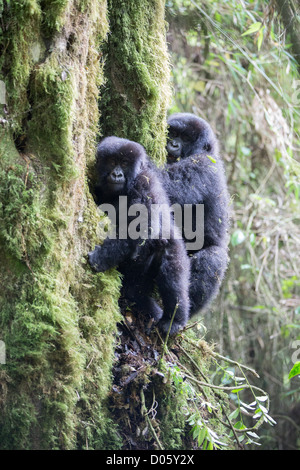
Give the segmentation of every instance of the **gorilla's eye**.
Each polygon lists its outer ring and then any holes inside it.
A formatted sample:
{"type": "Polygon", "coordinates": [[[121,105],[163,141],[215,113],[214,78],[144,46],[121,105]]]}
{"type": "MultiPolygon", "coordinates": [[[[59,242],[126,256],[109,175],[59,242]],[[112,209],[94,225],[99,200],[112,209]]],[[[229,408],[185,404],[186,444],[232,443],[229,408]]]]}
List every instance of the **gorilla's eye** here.
{"type": "Polygon", "coordinates": [[[169,140],[171,140],[178,137],[179,135],[179,133],[175,130],[172,129],[169,133],[169,140]]]}

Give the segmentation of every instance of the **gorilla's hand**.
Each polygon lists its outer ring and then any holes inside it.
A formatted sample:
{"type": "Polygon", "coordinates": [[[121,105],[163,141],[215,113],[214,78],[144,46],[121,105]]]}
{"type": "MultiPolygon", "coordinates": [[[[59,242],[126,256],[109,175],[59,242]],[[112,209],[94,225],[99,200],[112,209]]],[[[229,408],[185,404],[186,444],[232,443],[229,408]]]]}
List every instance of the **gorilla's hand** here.
{"type": "Polygon", "coordinates": [[[102,250],[100,245],[97,245],[94,250],[89,252],[88,255],[88,259],[89,263],[94,271],[99,272],[103,272],[107,270],[109,268],[106,266],[105,259],[100,255],[102,254],[102,250]]]}

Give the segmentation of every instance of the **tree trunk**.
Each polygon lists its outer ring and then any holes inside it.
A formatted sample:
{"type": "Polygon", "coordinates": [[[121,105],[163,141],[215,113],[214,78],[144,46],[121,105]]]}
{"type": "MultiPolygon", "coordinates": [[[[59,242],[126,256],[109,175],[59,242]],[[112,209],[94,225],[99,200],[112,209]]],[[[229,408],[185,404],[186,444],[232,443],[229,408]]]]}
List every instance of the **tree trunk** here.
{"type": "Polygon", "coordinates": [[[105,46],[105,51],[107,55],[105,69],[106,81],[103,88],[101,103],[101,129],[105,135],[115,135],[137,141],[144,145],[150,157],[159,164],[163,163],[165,156],[166,132],[166,116],[171,94],[169,60],[166,42],[166,26],[164,16],[165,0],[141,0],[137,2],[133,0],[108,0],[111,33],[105,46]]]}
{"type": "Polygon", "coordinates": [[[116,269],[103,274],[92,274],[86,260],[86,254],[104,236],[98,228],[99,217],[88,187],[87,169],[93,166],[95,145],[98,137],[99,108],[101,116],[101,133],[119,135],[141,142],[156,161],[162,163],[164,156],[166,121],[165,117],[169,99],[169,71],[165,40],[164,1],[108,0],[110,24],[108,28],[106,0],[64,0],[56,1],[34,0],[18,2],[0,0],[0,158],[0,340],[5,348],[5,363],[0,364],[0,449],[7,449],[118,449],[121,445],[120,436],[107,406],[107,399],[110,388],[117,322],[120,318],[118,303],[120,280],[116,269]],[[103,96],[98,100],[99,87],[104,81],[103,58],[106,57],[106,80],[102,86],[103,96]],[[104,43],[109,28],[109,41],[104,43]]]}

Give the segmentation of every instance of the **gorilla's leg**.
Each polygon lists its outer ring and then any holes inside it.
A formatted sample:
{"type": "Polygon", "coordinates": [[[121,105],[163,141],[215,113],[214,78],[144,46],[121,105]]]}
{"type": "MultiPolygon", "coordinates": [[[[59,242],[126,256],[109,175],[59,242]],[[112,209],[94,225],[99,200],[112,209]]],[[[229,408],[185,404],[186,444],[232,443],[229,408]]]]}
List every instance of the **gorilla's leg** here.
{"type": "Polygon", "coordinates": [[[190,285],[190,289],[189,293],[191,306],[190,307],[190,317],[205,307],[214,299],[218,292],[225,273],[227,268],[228,260],[227,249],[217,246],[209,246],[211,247],[204,248],[190,257],[191,264],[190,285]]]}
{"type": "Polygon", "coordinates": [[[134,270],[130,270],[130,274],[128,271],[128,275],[124,274],[122,290],[123,295],[131,302],[135,304],[138,311],[150,319],[153,318],[155,323],[159,321],[163,315],[163,311],[157,303],[151,296],[153,289],[153,280],[150,276],[144,275],[139,269],[136,273],[134,270]]]}
{"type": "Polygon", "coordinates": [[[183,245],[174,240],[175,249],[167,250],[163,256],[156,281],[163,304],[164,308],[164,314],[159,324],[160,328],[167,334],[172,320],[170,332],[171,335],[176,333],[179,329],[185,326],[188,320],[190,303],[189,298],[189,284],[190,264],[183,245]]]}

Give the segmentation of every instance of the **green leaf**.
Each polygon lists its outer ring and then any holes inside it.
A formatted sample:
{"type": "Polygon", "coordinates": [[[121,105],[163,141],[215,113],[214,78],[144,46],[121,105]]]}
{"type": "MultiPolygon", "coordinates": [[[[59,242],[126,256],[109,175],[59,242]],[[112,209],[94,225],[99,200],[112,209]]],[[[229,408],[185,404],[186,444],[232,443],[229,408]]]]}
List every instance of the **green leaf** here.
{"type": "Polygon", "coordinates": [[[248,435],[254,438],[260,439],[258,438],[260,438],[255,432],[249,431],[248,430],[247,435],[248,435]]]}
{"type": "Polygon", "coordinates": [[[198,446],[200,447],[202,444],[207,434],[207,432],[206,428],[203,427],[200,432],[198,436],[198,446]]]}
{"type": "Polygon", "coordinates": [[[265,419],[269,422],[270,425],[276,425],[277,423],[271,416],[266,414],[265,416],[264,414],[265,419]]]}
{"type": "Polygon", "coordinates": [[[229,418],[228,416],[229,420],[235,419],[239,414],[239,410],[238,408],[232,412],[229,416],[229,418]]]}
{"type": "Polygon", "coordinates": [[[247,404],[240,400],[240,405],[252,411],[254,410],[254,405],[256,405],[256,401],[252,402],[252,404],[247,404]]]}
{"type": "Polygon", "coordinates": [[[251,269],[253,267],[251,265],[247,264],[242,264],[241,266],[241,270],[251,269]]]}
{"type": "Polygon", "coordinates": [[[241,35],[242,36],[244,36],[252,34],[260,30],[260,29],[262,25],[262,23],[260,22],[256,22],[252,24],[248,30],[241,35]]]}
{"type": "Polygon", "coordinates": [[[264,36],[263,32],[264,28],[262,28],[259,32],[259,36],[257,42],[258,52],[261,48],[261,47],[263,40],[264,36]]]}
{"type": "Polygon", "coordinates": [[[244,387],[242,388],[238,388],[231,391],[233,393],[238,393],[238,392],[243,390],[246,388],[244,387]]]}
{"type": "Polygon", "coordinates": [[[199,434],[199,428],[198,426],[194,426],[192,430],[192,433],[193,439],[196,439],[199,434]]]}
{"type": "Polygon", "coordinates": [[[234,424],[234,428],[242,430],[246,428],[244,424],[243,425],[242,421],[240,421],[234,424]]]}
{"type": "Polygon", "coordinates": [[[208,443],[207,450],[213,450],[213,443],[211,441],[208,443]]]}
{"type": "Polygon", "coordinates": [[[250,233],[250,237],[249,237],[251,245],[254,246],[256,241],[256,235],[254,233],[250,233]]]}
{"type": "Polygon", "coordinates": [[[262,405],[260,405],[260,409],[264,414],[268,414],[268,412],[267,408],[266,408],[262,405]]]}
{"type": "Polygon", "coordinates": [[[288,378],[290,379],[295,376],[298,375],[300,375],[300,362],[296,362],[290,372],[288,378]]]}
{"type": "Polygon", "coordinates": [[[262,401],[262,402],[267,400],[268,398],[268,396],[260,396],[255,398],[257,398],[257,400],[262,401]]]}

